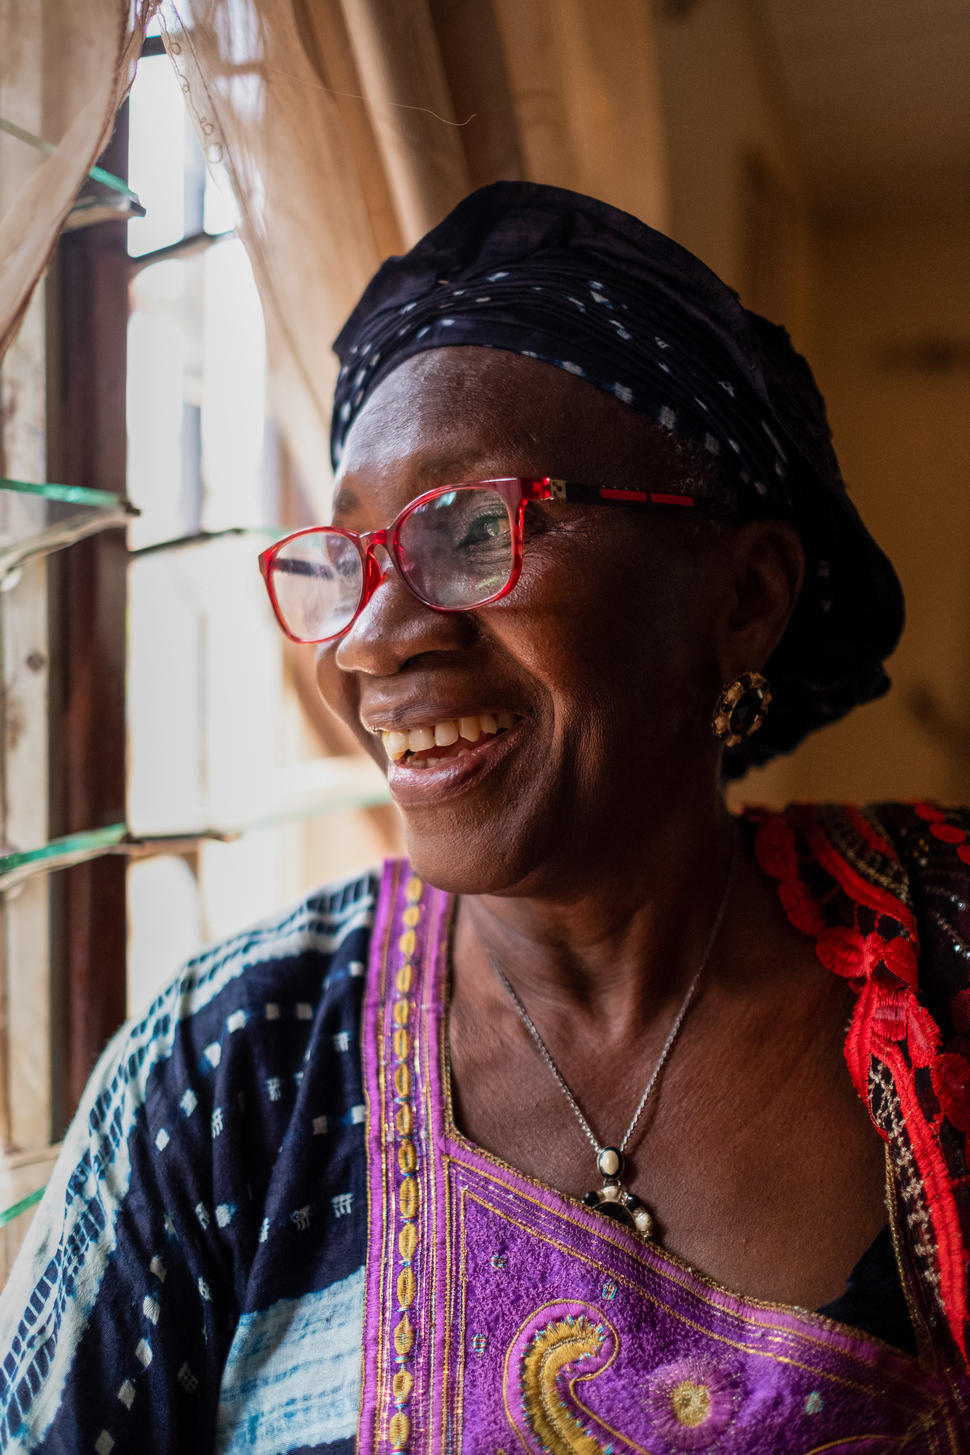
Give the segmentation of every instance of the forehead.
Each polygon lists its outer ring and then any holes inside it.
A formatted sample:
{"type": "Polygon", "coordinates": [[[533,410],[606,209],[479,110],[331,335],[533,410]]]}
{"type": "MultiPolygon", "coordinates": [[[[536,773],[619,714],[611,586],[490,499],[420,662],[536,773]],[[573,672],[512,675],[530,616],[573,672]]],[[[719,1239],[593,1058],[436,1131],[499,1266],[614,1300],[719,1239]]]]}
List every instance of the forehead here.
{"type": "Polygon", "coordinates": [[[409,358],[378,385],[348,433],[338,478],[338,498],[375,486],[378,481],[396,479],[413,492],[439,484],[492,475],[555,475],[595,481],[605,472],[639,470],[662,463],[664,452],[672,457],[676,447],[656,426],[598,388],[554,366],[501,350],[458,347],[430,351],[409,358]]]}

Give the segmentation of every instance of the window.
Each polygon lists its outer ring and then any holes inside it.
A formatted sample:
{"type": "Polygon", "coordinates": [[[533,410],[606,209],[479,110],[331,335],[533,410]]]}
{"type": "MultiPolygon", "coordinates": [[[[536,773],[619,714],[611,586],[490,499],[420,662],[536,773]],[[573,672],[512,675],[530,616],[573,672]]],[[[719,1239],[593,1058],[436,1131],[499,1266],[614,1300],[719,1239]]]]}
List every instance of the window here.
{"type": "Polygon", "coordinates": [[[395,847],[396,831],[381,776],[328,721],[312,690],[312,655],[294,653],[274,625],[255,561],[261,546],[307,514],[298,481],[267,409],[267,360],[258,295],[230,199],[209,176],[173,70],[157,37],[148,40],[130,98],[101,165],[123,181],[87,185],[42,290],[0,375],[3,409],[0,512],[0,653],[8,725],[3,765],[5,842],[0,848],[0,1171],[0,1283],[26,1229],[29,1211],[96,1055],[126,1013],[137,1014],[186,956],[338,874],[351,873],[395,847]]]}
{"type": "Polygon", "coordinates": [[[174,835],[180,852],[133,863],[129,871],[128,1007],[137,1012],[185,955],[269,912],[324,878],[381,857],[385,834],[351,818],[303,820],[309,811],[382,798],[380,776],[361,760],[320,761],[322,745],[301,705],[283,640],[267,608],[254,557],[285,526],[288,461],[268,415],[265,342],[259,298],[230,199],[209,174],[172,67],[161,54],[143,58],[130,99],[130,180],[147,212],[127,227],[132,269],[128,339],[128,477],[130,497],[142,512],[130,530],[129,733],[129,820],[136,835],[174,835]]]}

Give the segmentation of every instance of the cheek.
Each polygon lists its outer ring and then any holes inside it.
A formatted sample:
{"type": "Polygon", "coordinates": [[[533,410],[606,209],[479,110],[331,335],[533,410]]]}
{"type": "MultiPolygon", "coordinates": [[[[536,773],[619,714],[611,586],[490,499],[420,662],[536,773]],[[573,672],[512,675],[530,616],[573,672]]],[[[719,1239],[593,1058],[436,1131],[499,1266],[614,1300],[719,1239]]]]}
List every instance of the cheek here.
{"type": "MultiPolygon", "coordinates": [[[[318,649],[316,660],[316,680],[318,689],[325,705],[359,737],[363,734],[359,718],[359,704],[354,676],[340,671],[335,660],[335,646],[329,645],[318,649]]],[[[364,734],[366,738],[371,739],[371,734],[364,734]]]]}
{"type": "Polygon", "coordinates": [[[521,658],[539,681],[547,685],[564,709],[625,721],[668,714],[682,724],[712,704],[720,684],[714,660],[711,596],[694,561],[664,562],[661,570],[626,554],[606,556],[601,560],[591,553],[569,569],[523,574],[523,592],[515,594],[501,614],[511,636],[518,636],[521,658]]]}

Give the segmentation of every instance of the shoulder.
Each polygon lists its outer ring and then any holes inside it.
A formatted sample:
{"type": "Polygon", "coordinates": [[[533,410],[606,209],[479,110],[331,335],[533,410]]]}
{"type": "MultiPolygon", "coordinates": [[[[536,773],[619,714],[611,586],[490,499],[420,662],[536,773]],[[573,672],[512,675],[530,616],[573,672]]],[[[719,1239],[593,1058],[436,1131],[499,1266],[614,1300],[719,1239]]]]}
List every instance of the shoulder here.
{"type": "MultiPolygon", "coordinates": [[[[753,813],[758,859],[765,871],[778,880],[780,898],[795,925],[815,934],[821,963],[861,985],[873,978],[883,986],[899,981],[909,987],[934,1024],[925,1021],[927,1042],[970,1060],[970,809],[922,800],[914,802],[885,802],[863,806],[842,804],[793,804],[780,813],[753,813]]],[[[965,1131],[970,1132],[970,1114],[967,1110],[965,1131]]]]}
{"type": "Polygon", "coordinates": [[[746,811],[746,818],[755,830],[759,859],[767,871],[780,878],[783,870],[790,872],[796,857],[805,862],[822,858],[834,865],[838,859],[852,865],[874,883],[889,876],[905,900],[909,881],[917,881],[942,873],[950,875],[955,887],[970,880],[970,808],[943,806],[926,799],[913,802],[885,802],[863,805],[849,803],[795,802],[778,811],[755,808],[746,811]]]}
{"type": "MultiPolygon", "coordinates": [[[[920,996],[931,1009],[946,1038],[970,1033],[970,808],[943,805],[927,800],[904,804],[892,803],[875,805],[872,809],[899,855],[908,880],[920,945],[920,996]]],[[[970,1054],[970,1041],[962,1048],[970,1054]]]]}
{"type": "Polygon", "coordinates": [[[322,967],[348,963],[353,951],[368,942],[378,887],[378,873],[374,871],[325,886],[290,907],[210,947],[193,957],[155,1002],[151,1012],[164,1000],[174,1001],[181,1016],[196,1015],[227,988],[235,984],[267,986],[299,974],[300,966],[312,960],[322,967]]]}
{"type": "MultiPolygon", "coordinates": [[[[324,886],[292,907],[214,945],[190,960],[156,997],[144,1015],[119,1029],[94,1068],[65,1140],[43,1204],[33,1222],[20,1260],[22,1272],[33,1261],[47,1262],[51,1239],[60,1240],[97,1205],[100,1223],[110,1225],[137,1176],[162,1177],[181,1147],[196,1167],[211,1159],[213,1145],[207,1132],[204,1146],[191,1146],[230,1096],[238,1106],[240,1089],[259,1078],[265,1117],[276,1135],[291,1100],[274,1089],[300,1075],[311,1040],[320,1048],[313,1067],[320,1077],[352,1076],[356,1036],[379,874],[372,872],[324,886]]],[[[80,1267],[90,1251],[83,1239],[70,1250],[80,1267]]]]}
{"type": "Polygon", "coordinates": [[[358,1004],[367,960],[380,874],[374,871],[323,886],[294,905],[209,947],[189,961],[159,993],[143,1016],[122,1029],[106,1056],[108,1065],[137,1078],[136,1102],[162,1095],[169,1079],[181,1089],[218,1071],[245,1043],[251,1055],[253,1043],[298,1030],[301,1043],[314,1023],[341,1015],[342,1007],[358,1004]]]}
{"type": "Polygon", "coordinates": [[[882,824],[902,854],[909,858],[934,858],[942,861],[952,857],[970,869],[970,807],[955,805],[943,805],[933,800],[923,799],[910,802],[885,802],[869,805],[867,811],[882,824]]]}
{"type": "Polygon", "coordinates": [[[362,1264],[361,1221],[341,1214],[364,1197],[358,1166],[364,1131],[359,1045],[360,1008],[379,878],[374,872],[326,886],[290,908],[205,950],[189,962],[158,995],[145,1015],[118,1031],[91,1077],[0,1304],[0,1448],[23,1426],[37,1432],[76,1418],[99,1419],[96,1396],[148,1378],[168,1407],[182,1397],[179,1371],[189,1364],[215,1390],[238,1310],[347,1276],[362,1264]],[[325,1234],[316,1264],[300,1242],[311,1221],[325,1234]]]}
{"type": "Polygon", "coordinates": [[[159,1034],[160,1029],[208,1018],[211,1006],[223,1007],[232,999],[244,1002],[278,990],[282,993],[314,985],[320,992],[356,972],[368,948],[379,880],[376,871],[322,887],[286,909],[208,947],[188,961],[155,999],[142,1019],[129,1028],[129,1035],[159,1034]]]}
{"type": "Polygon", "coordinates": [[[795,804],[780,813],[752,812],[756,855],[765,872],[777,880],[780,899],[794,925],[814,935],[820,963],[850,981],[857,998],[844,1050],[853,1082],[889,1148],[914,1260],[936,1328],[946,1325],[964,1357],[970,1341],[967,1313],[967,1230],[970,1226],[970,864],[970,812],[921,801],[869,805],[795,804]]]}
{"type": "Polygon", "coordinates": [[[802,829],[811,824],[821,825],[832,839],[846,841],[860,835],[890,854],[922,868],[921,860],[938,864],[954,859],[970,871],[970,807],[943,805],[927,798],[913,801],[887,801],[862,805],[851,803],[792,803],[778,814],[762,813],[764,819],[776,818],[802,829]]]}
{"type": "Polygon", "coordinates": [[[895,860],[915,919],[922,959],[947,960],[965,984],[970,949],[964,936],[970,936],[970,807],[942,805],[927,799],[913,802],[883,802],[858,810],[882,837],[887,859],[895,860]]]}
{"type": "Polygon", "coordinates": [[[937,1011],[940,995],[967,986],[970,956],[970,810],[923,801],[870,804],[795,803],[781,811],[751,810],[747,815],[759,864],[778,884],[781,900],[795,926],[815,935],[823,963],[829,964],[828,952],[844,951],[830,967],[852,978],[861,974],[883,941],[893,945],[895,970],[904,970],[903,959],[914,962],[903,977],[915,983],[915,955],[919,956],[919,994],[937,1011]]]}

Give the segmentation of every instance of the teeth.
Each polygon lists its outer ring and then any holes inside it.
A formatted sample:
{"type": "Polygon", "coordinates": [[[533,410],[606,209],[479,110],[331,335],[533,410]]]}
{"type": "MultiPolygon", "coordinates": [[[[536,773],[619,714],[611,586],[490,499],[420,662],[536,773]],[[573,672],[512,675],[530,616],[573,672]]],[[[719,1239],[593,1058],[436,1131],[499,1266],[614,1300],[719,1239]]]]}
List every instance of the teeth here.
{"type": "MultiPolygon", "coordinates": [[[[396,762],[407,754],[423,752],[433,747],[450,747],[462,740],[470,744],[476,742],[483,735],[493,735],[514,726],[517,720],[513,712],[501,711],[494,714],[489,713],[438,722],[430,726],[403,731],[395,730],[383,730],[381,736],[388,758],[396,762]]],[[[436,757],[416,760],[415,766],[432,766],[443,760],[436,757]]]]}
{"type": "Polygon", "coordinates": [[[408,751],[408,733],[392,730],[383,732],[382,737],[384,746],[389,758],[396,761],[402,757],[408,751]]]}

